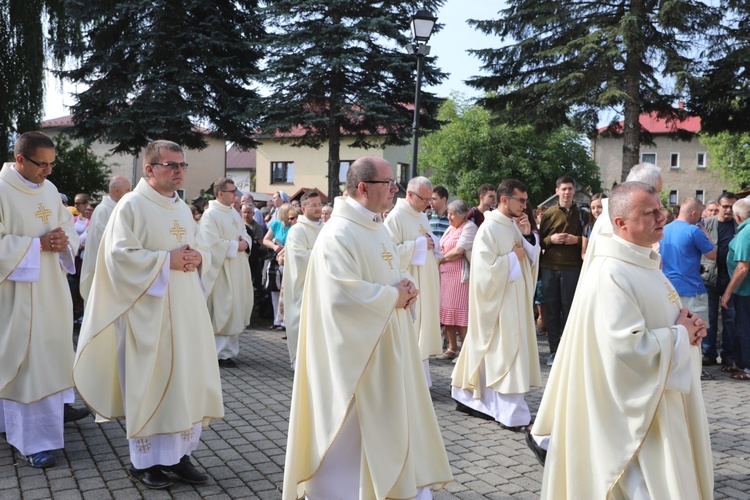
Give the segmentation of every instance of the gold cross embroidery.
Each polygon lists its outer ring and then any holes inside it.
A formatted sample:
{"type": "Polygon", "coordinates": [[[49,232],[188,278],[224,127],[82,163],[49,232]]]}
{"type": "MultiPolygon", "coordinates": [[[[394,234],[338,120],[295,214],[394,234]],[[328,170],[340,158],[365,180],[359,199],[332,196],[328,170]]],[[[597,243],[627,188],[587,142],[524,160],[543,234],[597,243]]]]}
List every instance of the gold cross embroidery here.
{"type": "Polygon", "coordinates": [[[668,283],[664,283],[667,289],[668,295],[668,300],[672,303],[677,304],[679,301],[679,295],[675,289],[668,283]]]}
{"type": "Polygon", "coordinates": [[[427,238],[430,238],[429,233],[420,223],[420,227],[419,230],[422,235],[427,238]]]}
{"type": "Polygon", "coordinates": [[[176,236],[178,243],[182,243],[183,236],[186,234],[186,230],[184,228],[180,227],[178,221],[174,219],[174,224],[172,228],[170,230],[170,234],[176,236]]]}
{"type": "Polygon", "coordinates": [[[238,224],[236,220],[233,220],[232,222],[233,226],[237,229],[239,229],[239,228],[238,224]]]}
{"type": "Polygon", "coordinates": [[[146,438],[142,438],[144,439],[138,439],[135,444],[138,452],[144,454],[149,452],[151,448],[151,444],[150,439],[146,438]]]}
{"type": "Polygon", "coordinates": [[[43,203],[39,203],[38,206],[38,210],[34,215],[38,218],[42,219],[43,224],[47,224],[49,216],[52,215],[52,211],[48,209],[45,208],[43,203]]]}
{"type": "Polygon", "coordinates": [[[184,442],[190,442],[193,438],[195,433],[194,429],[190,429],[190,430],[182,432],[180,435],[181,435],[181,440],[184,442]]]}
{"type": "Polygon", "coordinates": [[[383,249],[383,251],[381,254],[381,258],[385,261],[387,261],[390,267],[390,269],[394,269],[393,268],[392,264],[393,256],[390,252],[388,252],[384,244],[381,244],[383,249]]]}

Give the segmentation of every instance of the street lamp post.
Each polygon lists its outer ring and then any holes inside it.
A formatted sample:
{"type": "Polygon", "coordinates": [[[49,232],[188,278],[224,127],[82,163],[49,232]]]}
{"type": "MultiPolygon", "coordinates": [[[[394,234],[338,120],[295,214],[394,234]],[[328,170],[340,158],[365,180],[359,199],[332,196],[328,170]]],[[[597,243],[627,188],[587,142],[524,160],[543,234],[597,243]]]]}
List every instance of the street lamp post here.
{"type": "Polygon", "coordinates": [[[417,57],[417,72],[415,94],[414,114],[412,130],[413,134],[412,141],[412,161],[410,166],[409,179],[414,178],[416,173],[418,154],[418,137],[420,125],[420,115],[421,85],[424,57],[430,53],[430,48],[427,44],[437,19],[428,10],[420,10],[412,16],[411,21],[412,33],[414,42],[410,46],[411,50],[417,57]]]}

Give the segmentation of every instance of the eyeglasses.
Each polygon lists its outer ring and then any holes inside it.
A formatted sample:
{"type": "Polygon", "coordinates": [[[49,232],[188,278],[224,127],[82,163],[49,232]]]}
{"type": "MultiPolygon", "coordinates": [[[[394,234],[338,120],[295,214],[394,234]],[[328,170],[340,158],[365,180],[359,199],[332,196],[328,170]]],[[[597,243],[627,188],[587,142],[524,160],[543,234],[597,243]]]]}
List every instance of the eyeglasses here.
{"type": "Polygon", "coordinates": [[[725,210],[732,210],[733,206],[734,205],[721,205],[721,208],[725,210]]]}
{"type": "Polygon", "coordinates": [[[24,155],[23,157],[38,167],[44,169],[49,167],[50,168],[54,168],[56,164],[56,162],[38,162],[24,155]]]}
{"type": "MultiPolygon", "coordinates": [[[[221,192],[230,193],[236,193],[237,191],[237,189],[233,189],[235,190],[220,190],[221,192]]],[[[175,169],[176,171],[176,168],[175,169]]]]}
{"type": "Polygon", "coordinates": [[[185,170],[189,169],[188,168],[188,163],[182,162],[183,163],[171,162],[161,162],[159,163],[151,163],[152,166],[164,166],[169,168],[174,171],[176,171],[181,168],[185,170]]]}
{"type": "Polygon", "coordinates": [[[306,208],[317,208],[322,207],[322,204],[316,204],[310,203],[306,205],[306,208]]]}
{"type": "Polygon", "coordinates": [[[74,205],[87,205],[90,203],[87,201],[82,201],[78,202],[74,202],[74,205]]]}
{"type": "Polygon", "coordinates": [[[411,194],[412,194],[417,197],[423,202],[427,202],[430,200],[427,198],[425,198],[417,194],[417,193],[412,191],[411,194]]]}
{"type": "Polygon", "coordinates": [[[389,188],[391,188],[397,186],[397,181],[394,179],[390,179],[388,180],[372,180],[364,181],[362,182],[373,184],[387,184],[389,188]]]}
{"type": "Polygon", "coordinates": [[[290,221],[297,220],[297,216],[292,216],[294,217],[290,217],[286,220],[290,221]]]}
{"type": "Polygon", "coordinates": [[[518,201],[522,204],[524,204],[524,205],[528,203],[528,198],[522,198],[511,196],[507,196],[508,199],[512,199],[518,201]]]}

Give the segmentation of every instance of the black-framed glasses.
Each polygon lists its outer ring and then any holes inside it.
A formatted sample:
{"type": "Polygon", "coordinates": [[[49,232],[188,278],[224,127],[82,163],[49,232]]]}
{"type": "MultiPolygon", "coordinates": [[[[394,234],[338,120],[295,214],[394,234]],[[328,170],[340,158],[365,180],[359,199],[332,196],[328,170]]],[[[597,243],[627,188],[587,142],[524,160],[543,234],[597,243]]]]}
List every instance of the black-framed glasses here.
{"type": "Polygon", "coordinates": [[[156,163],[151,163],[152,166],[164,166],[169,168],[174,171],[176,171],[181,168],[185,170],[187,170],[189,165],[188,164],[188,163],[183,162],[179,163],[175,162],[154,162],[156,163]]]}
{"type": "Polygon", "coordinates": [[[391,179],[387,180],[370,180],[362,181],[369,184],[387,184],[389,188],[394,187],[397,185],[397,181],[394,179],[391,179]]]}
{"type": "Polygon", "coordinates": [[[288,219],[286,220],[290,221],[297,220],[297,216],[291,216],[293,217],[288,217],[288,219]]]}
{"type": "Polygon", "coordinates": [[[508,199],[512,199],[518,201],[522,204],[527,204],[528,202],[528,198],[523,198],[511,196],[507,196],[508,199]]]}
{"type": "Polygon", "coordinates": [[[56,164],[56,162],[38,162],[24,155],[23,156],[23,157],[38,167],[43,169],[48,167],[50,168],[54,168],[56,164]]]}
{"type": "Polygon", "coordinates": [[[237,191],[237,189],[232,189],[234,190],[220,190],[221,192],[230,193],[236,193],[237,191]]]}
{"type": "Polygon", "coordinates": [[[429,202],[429,198],[426,198],[419,195],[415,192],[412,191],[411,194],[412,194],[418,198],[423,202],[429,202]]]}

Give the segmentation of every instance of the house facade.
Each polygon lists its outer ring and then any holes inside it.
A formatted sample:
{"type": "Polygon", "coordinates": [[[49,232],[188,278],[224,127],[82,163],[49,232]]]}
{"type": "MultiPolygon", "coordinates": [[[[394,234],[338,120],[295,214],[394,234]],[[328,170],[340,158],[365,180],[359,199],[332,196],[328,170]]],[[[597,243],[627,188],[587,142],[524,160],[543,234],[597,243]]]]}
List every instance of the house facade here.
{"type": "MultiPolygon", "coordinates": [[[[717,173],[712,172],[706,147],[702,145],[697,135],[700,130],[700,117],[688,117],[681,122],[671,123],[652,114],[644,114],[640,116],[640,125],[652,134],[654,145],[640,145],[640,161],[652,163],[662,168],[663,191],[667,193],[669,206],[678,206],[688,197],[694,197],[705,203],[718,197],[724,190],[724,184],[717,173]],[[670,136],[677,130],[688,133],[690,140],[684,141],[670,136]]],[[[602,186],[608,191],[621,180],[623,135],[605,136],[606,128],[601,128],[596,138],[591,141],[592,156],[599,167],[602,186]]]]}
{"type": "MultiPolygon", "coordinates": [[[[205,140],[209,146],[202,150],[185,150],[185,157],[189,167],[185,182],[180,194],[183,199],[189,200],[199,196],[201,189],[207,189],[216,179],[225,175],[226,170],[226,141],[206,135],[205,140]]],[[[111,175],[121,175],[129,180],[134,187],[142,177],[143,159],[143,150],[137,156],[125,153],[112,154],[113,145],[97,141],[90,144],[92,151],[98,156],[104,159],[105,163],[112,168],[111,175]]],[[[74,125],[71,114],[63,117],[46,120],[42,122],[42,131],[53,138],[60,134],[70,134],[74,125]]],[[[81,140],[69,138],[75,144],[79,144],[81,140]]]]}

